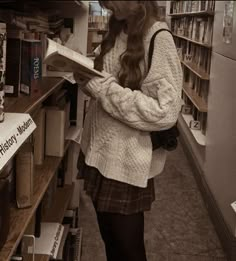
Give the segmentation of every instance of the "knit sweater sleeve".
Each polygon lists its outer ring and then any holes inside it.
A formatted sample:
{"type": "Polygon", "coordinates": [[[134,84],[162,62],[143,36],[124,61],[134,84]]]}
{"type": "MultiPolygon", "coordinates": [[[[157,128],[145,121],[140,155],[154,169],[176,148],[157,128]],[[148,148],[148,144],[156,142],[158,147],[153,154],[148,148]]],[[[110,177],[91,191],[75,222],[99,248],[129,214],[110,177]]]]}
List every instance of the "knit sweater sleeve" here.
{"type": "Polygon", "coordinates": [[[175,45],[172,36],[167,32],[161,32],[155,40],[154,50],[152,60],[152,65],[150,70],[142,85],[141,90],[132,90],[123,87],[118,84],[116,79],[112,76],[101,78],[96,77],[89,81],[85,87],[87,91],[89,91],[94,98],[98,99],[105,111],[113,117],[134,128],[145,131],[151,131],[167,129],[171,127],[176,123],[180,109],[182,81],[182,72],[175,45]]]}

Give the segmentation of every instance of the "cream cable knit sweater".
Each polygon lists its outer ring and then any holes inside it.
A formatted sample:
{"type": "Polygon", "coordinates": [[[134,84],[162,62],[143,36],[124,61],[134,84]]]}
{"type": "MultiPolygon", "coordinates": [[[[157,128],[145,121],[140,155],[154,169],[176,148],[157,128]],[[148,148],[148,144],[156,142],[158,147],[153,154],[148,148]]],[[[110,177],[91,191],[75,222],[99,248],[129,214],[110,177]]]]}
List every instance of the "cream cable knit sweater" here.
{"type": "MultiPolygon", "coordinates": [[[[146,187],[148,179],[160,173],[163,169],[166,158],[166,151],[162,149],[152,150],[152,146],[149,132],[156,130],[163,130],[173,126],[177,120],[181,105],[182,72],[180,63],[172,36],[168,32],[162,31],[155,39],[154,49],[151,68],[142,85],[142,91],[133,91],[128,88],[121,87],[117,82],[116,77],[120,67],[119,56],[125,51],[127,42],[127,36],[122,32],[117,39],[114,47],[104,58],[104,70],[112,75],[103,79],[96,77],[89,81],[87,85],[83,87],[85,91],[90,93],[92,98],[86,118],[82,137],[81,148],[85,156],[86,164],[97,168],[105,177],[141,187],[146,187]]],[[[150,40],[153,34],[158,30],[162,28],[167,28],[166,23],[156,22],[147,32],[144,39],[144,44],[146,52],[145,62],[147,65],[147,56],[150,40]]],[[[144,62],[141,66],[144,72],[144,62]]]]}

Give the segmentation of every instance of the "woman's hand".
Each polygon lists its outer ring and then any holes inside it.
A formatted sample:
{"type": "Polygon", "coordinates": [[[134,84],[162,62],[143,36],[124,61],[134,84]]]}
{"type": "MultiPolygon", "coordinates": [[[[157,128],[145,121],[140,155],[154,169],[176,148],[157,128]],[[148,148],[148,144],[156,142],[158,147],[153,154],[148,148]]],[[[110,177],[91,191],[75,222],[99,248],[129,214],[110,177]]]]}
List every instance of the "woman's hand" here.
{"type": "Polygon", "coordinates": [[[81,72],[75,72],[73,73],[75,81],[76,81],[78,85],[82,86],[86,85],[88,81],[94,77],[94,75],[87,73],[89,72],[85,72],[79,71],[81,72]]]}
{"type": "Polygon", "coordinates": [[[87,72],[83,72],[79,71],[81,72],[74,72],[73,75],[75,80],[84,93],[89,96],[92,97],[92,95],[87,91],[85,87],[90,80],[95,76],[91,74],[90,74],[87,72]]]}
{"type": "Polygon", "coordinates": [[[99,84],[101,82],[100,86],[101,85],[102,87],[102,83],[108,79],[109,79],[114,76],[104,71],[102,72],[104,76],[105,77],[101,77],[95,76],[94,75],[87,72],[82,71],[78,72],[74,72],[74,78],[77,83],[83,92],[87,95],[92,98],[96,98],[95,95],[95,93],[99,90],[96,90],[97,84],[96,84],[98,80],[99,84]],[[93,87],[89,86],[92,85],[93,87]]]}

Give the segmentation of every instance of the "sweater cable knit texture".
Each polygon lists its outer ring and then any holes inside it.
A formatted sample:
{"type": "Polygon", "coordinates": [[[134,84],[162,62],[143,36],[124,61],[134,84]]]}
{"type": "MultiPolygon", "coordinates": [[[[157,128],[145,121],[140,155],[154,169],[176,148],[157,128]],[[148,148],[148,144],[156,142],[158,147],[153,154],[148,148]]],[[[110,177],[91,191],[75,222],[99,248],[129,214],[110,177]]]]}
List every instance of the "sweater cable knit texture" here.
{"type": "MultiPolygon", "coordinates": [[[[127,40],[127,35],[121,33],[116,40],[115,45],[111,51],[104,56],[104,70],[111,75],[104,78],[95,77],[91,80],[83,87],[85,91],[90,93],[92,98],[90,104],[88,112],[86,116],[82,137],[81,148],[85,156],[85,160],[86,164],[97,168],[105,177],[141,187],[146,187],[148,179],[153,177],[158,174],[163,170],[166,158],[166,152],[163,148],[153,151],[149,132],[167,129],[171,127],[176,123],[179,113],[181,105],[182,73],[181,66],[173,39],[169,32],[164,31],[159,33],[155,40],[152,61],[152,65],[142,84],[141,91],[137,90],[133,91],[119,85],[116,78],[120,68],[119,56],[126,50],[127,40]]],[[[147,32],[144,37],[145,56],[145,60],[141,65],[142,72],[144,72],[145,64],[147,64],[149,44],[152,36],[156,31],[162,28],[168,28],[165,22],[156,22],[147,32]]]]}

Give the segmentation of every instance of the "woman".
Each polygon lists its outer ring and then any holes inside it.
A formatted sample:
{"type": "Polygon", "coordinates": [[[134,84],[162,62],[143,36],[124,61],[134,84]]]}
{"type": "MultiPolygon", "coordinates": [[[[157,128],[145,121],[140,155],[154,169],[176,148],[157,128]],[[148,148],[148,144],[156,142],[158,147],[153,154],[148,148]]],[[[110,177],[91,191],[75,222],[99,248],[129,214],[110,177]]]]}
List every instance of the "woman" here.
{"type": "MultiPolygon", "coordinates": [[[[155,198],[153,177],[160,173],[163,169],[167,153],[162,148],[152,151],[152,145],[150,137],[150,131],[156,131],[170,128],[176,123],[180,109],[182,78],[181,67],[173,39],[169,32],[163,31],[156,36],[151,69],[147,68],[150,39],[157,30],[167,27],[166,23],[158,21],[157,8],[155,1],[99,1],[102,6],[112,12],[109,24],[109,32],[102,44],[95,60],[95,69],[107,71],[108,76],[104,78],[95,77],[82,86],[82,90],[92,98],[85,121],[81,145],[81,151],[78,162],[79,173],[85,178],[85,190],[91,196],[96,212],[101,235],[105,244],[107,261],[146,261],[144,242],[144,211],[149,211],[155,198]]],[[[78,83],[82,83],[80,79],[76,76],[78,83]]],[[[86,74],[82,78],[86,78],[86,74]]]]}

